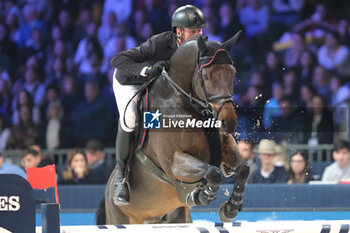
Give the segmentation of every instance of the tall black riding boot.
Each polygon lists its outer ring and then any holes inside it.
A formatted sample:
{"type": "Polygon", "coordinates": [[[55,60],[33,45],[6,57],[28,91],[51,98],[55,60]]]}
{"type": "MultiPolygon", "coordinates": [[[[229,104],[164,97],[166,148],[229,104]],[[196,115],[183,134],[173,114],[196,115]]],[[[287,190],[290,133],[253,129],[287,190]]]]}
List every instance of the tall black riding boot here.
{"type": "Polygon", "coordinates": [[[130,201],[130,196],[129,185],[126,181],[125,176],[125,169],[127,161],[130,151],[130,145],[132,133],[123,131],[119,123],[117,138],[116,141],[116,154],[117,162],[116,181],[114,189],[114,195],[113,199],[115,204],[118,205],[128,205],[130,201]]]}

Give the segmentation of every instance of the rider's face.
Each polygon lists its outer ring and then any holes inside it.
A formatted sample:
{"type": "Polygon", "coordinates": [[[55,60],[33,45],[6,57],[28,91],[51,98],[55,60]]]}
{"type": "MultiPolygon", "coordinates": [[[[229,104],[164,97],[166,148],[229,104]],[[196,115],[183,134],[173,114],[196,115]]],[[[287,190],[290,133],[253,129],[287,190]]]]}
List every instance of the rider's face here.
{"type": "Polygon", "coordinates": [[[196,29],[186,28],[186,27],[181,29],[179,28],[178,27],[176,31],[178,36],[183,38],[183,41],[180,42],[180,44],[187,40],[188,39],[193,36],[200,35],[202,35],[202,29],[196,29]]]}

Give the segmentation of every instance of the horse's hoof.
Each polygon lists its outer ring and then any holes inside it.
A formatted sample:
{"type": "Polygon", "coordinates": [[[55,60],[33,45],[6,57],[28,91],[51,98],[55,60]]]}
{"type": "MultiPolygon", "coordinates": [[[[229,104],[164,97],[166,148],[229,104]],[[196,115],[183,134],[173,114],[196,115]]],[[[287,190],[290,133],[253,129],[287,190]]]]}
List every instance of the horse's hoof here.
{"type": "Polygon", "coordinates": [[[113,198],[113,201],[115,205],[120,206],[129,205],[130,203],[130,201],[122,198],[117,197],[119,198],[113,198]]]}
{"type": "Polygon", "coordinates": [[[238,214],[238,210],[233,210],[231,214],[230,212],[229,215],[226,210],[226,205],[229,203],[227,202],[228,201],[224,202],[221,206],[219,210],[219,217],[222,222],[232,222],[237,215],[238,214]]]}

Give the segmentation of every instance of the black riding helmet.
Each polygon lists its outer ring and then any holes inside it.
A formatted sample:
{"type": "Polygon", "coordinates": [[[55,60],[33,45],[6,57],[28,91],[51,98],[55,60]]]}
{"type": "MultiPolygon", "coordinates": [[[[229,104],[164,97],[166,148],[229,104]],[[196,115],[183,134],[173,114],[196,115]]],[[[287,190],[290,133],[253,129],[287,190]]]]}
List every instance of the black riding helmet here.
{"type": "Polygon", "coordinates": [[[172,20],[172,25],[171,25],[174,32],[175,32],[177,27],[178,27],[185,28],[183,27],[194,29],[200,28],[204,28],[207,26],[205,17],[202,11],[196,7],[192,5],[187,5],[180,7],[173,13],[172,20]]]}

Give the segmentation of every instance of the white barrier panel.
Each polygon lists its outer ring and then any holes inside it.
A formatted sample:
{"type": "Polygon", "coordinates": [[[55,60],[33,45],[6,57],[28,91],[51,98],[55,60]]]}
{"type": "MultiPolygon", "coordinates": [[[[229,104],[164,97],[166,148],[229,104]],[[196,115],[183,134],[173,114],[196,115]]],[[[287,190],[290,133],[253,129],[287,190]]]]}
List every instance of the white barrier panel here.
{"type": "MultiPolygon", "coordinates": [[[[156,225],[152,224],[146,225],[111,225],[89,226],[61,226],[61,233],[116,233],[120,232],[125,233],[134,232],[149,233],[153,232],[160,233],[179,233],[177,232],[186,233],[191,233],[195,232],[200,233],[251,233],[249,232],[256,233],[350,233],[350,220],[338,220],[334,221],[272,221],[248,222],[222,223],[210,223],[206,222],[202,223],[184,224],[162,224],[156,225]]],[[[41,228],[37,226],[36,233],[41,233],[41,228]]]]}

